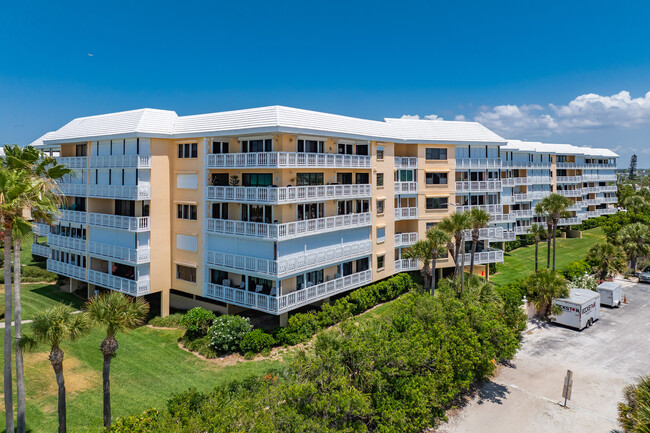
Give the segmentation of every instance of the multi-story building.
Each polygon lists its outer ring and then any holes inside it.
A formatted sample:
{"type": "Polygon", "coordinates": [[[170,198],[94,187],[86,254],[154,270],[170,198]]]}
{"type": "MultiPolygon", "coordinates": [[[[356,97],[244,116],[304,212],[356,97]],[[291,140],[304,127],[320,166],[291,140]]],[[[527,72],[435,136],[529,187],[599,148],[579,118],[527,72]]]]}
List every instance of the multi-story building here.
{"type": "MultiPolygon", "coordinates": [[[[451,213],[481,206],[492,215],[492,226],[481,231],[481,241],[475,257],[479,272],[486,273],[487,264],[503,261],[502,249],[492,247],[523,233],[535,217],[534,203],[555,190],[575,199],[574,216],[563,223],[576,224],[583,219],[615,211],[615,154],[607,150],[506,140],[478,123],[401,119],[367,120],[277,106],[191,116],[178,116],[172,111],[144,109],[76,119],[32,143],[54,154],[74,171],[59,184],[66,203],[56,226],[36,225],[37,234],[48,238],[33,244],[32,253],[47,257],[47,269],[70,278],[70,289],[115,290],[135,296],[144,296],[165,315],[171,306],[202,305],[225,313],[253,309],[279,316],[284,323],[288,312],[403,271],[418,269],[418,262],[403,257],[404,250],[426,234],[426,230],[451,213]]],[[[442,258],[437,269],[441,276],[453,266],[451,258],[442,258]]],[[[467,244],[465,262],[471,261],[467,244]]]]}

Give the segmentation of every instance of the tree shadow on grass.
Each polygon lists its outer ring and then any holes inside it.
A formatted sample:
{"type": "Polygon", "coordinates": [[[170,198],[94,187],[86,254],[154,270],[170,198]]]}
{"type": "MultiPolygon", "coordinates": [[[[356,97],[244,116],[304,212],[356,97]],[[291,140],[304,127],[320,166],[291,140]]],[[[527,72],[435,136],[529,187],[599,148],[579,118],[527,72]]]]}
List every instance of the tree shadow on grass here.
{"type": "Polygon", "coordinates": [[[66,292],[62,292],[58,285],[44,285],[30,291],[33,293],[63,304],[69,305],[73,308],[80,309],[84,303],[83,299],[73,294],[66,292]]]}

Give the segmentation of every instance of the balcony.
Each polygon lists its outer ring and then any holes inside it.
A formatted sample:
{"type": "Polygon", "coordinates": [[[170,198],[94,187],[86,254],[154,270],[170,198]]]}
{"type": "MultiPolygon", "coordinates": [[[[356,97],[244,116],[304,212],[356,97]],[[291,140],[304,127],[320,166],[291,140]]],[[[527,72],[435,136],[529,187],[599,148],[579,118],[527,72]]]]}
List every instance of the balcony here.
{"type": "Polygon", "coordinates": [[[455,187],[457,193],[462,192],[499,192],[503,189],[501,180],[490,180],[488,181],[457,181],[455,187]]]}
{"type": "Polygon", "coordinates": [[[582,176],[558,176],[556,181],[559,183],[569,184],[572,183],[580,183],[584,180],[582,176]]]}
{"type": "Polygon", "coordinates": [[[77,251],[82,252],[86,252],[86,240],[84,239],[52,234],[48,235],[48,244],[52,247],[58,247],[77,251]]]}
{"type": "Polygon", "coordinates": [[[534,216],[534,212],[531,208],[526,210],[512,210],[511,213],[515,215],[515,218],[520,219],[532,218],[534,216]]]}
{"type": "Polygon", "coordinates": [[[567,197],[582,197],[584,193],[582,189],[576,189],[574,190],[559,190],[558,189],[557,194],[563,195],[567,197]]]}
{"type": "Polygon", "coordinates": [[[601,215],[611,215],[617,213],[618,210],[614,208],[607,208],[603,209],[597,209],[597,212],[601,215]]]}
{"type": "Polygon", "coordinates": [[[353,184],[351,185],[327,185],[288,187],[242,187],[220,186],[207,186],[206,191],[206,200],[211,201],[249,203],[282,204],[309,201],[318,201],[342,199],[355,199],[372,197],[371,184],[353,184]]]}
{"type": "MultiPolygon", "coordinates": [[[[492,263],[503,262],[503,250],[491,250],[489,251],[478,252],[474,254],[474,264],[483,264],[492,263]]],[[[471,253],[467,253],[464,258],[466,267],[470,264],[471,258],[471,253]]]]}
{"type": "Polygon", "coordinates": [[[50,255],[50,248],[48,245],[42,244],[32,244],[31,249],[32,254],[35,255],[43,257],[49,257],[50,255]]]}
{"type": "Polygon", "coordinates": [[[66,222],[77,223],[82,224],[86,224],[86,211],[64,210],[60,210],[60,214],[57,221],[66,222]]]}
{"type": "Polygon", "coordinates": [[[600,199],[602,204],[603,203],[613,204],[618,202],[618,200],[616,196],[612,197],[604,197],[600,199]]]}
{"type": "Polygon", "coordinates": [[[540,162],[518,161],[503,161],[502,168],[530,169],[551,169],[551,162],[540,162]]]}
{"type": "Polygon", "coordinates": [[[49,236],[50,232],[50,226],[46,224],[40,223],[34,223],[32,227],[32,230],[35,235],[40,236],[49,236]]]}
{"type": "Polygon", "coordinates": [[[394,235],[394,247],[404,247],[409,246],[413,244],[418,241],[418,232],[409,232],[407,233],[399,233],[394,235]]]}
{"type": "Polygon", "coordinates": [[[418,159],[415,157],[394,157],[394,167],[397,169],[416,169],[418,164],[417,163],[418,159]]]}
{"type": "Polygon", "coordinates": [[[527,202],[535,200],[539,200],[551,194],[551,191],[536,191],[532,192],[519,194],[513,194],[513,198],[514,202],[527,202]]]}
{"type": "Polygon", "coordinates": [[[402,208],[394,208],[394,220],[401,220],[418,219],[418,208],[414,207],[406,207],[402,208]]]}
{"type": "Polygon", "coordinates": [[[402,259],[394,261],[394,272],[396,273],[401,272],[414,271],[419,269],[418,259],[402,259]]]}
{"type": "Polygon", "coordinates": [[[492,215],[501,214],[503,213],[503,206],[500,204],[490,204],[486,205],[456,205],[456,212],[465,212],[469,211],[473,208],[483,209],[484,210],[492,215]]]}
{"type": "MultiPolygon", "coordinates": [[[[505,233],[503,227],[489,227],[485,228],[479,228],[479,240],[502,241],[505,233]]],[[[469,230],[465,230],[465,239],[471,240],[473,235],[471,229],[469,230]]]]}
{"type": "Polygon", "coordinates": [[[503,187],[521,186],[525,185],[544,184],[550,184],[552,180],[550,176],[527,176],[529,177],[524,177],[502,178],[501,180],[503,187]]]}
{"type": "Polygon", "coordinates": [[[48,259],[47,262],[47,270],[54,273],[72,278],[83,281],[86,281],[86,269],[83,267],[77,266],[69,263],[65,263],[48,259]]]}
{"type": "Polygon", "coordinates": [[[456,159],[455,164],[455,169],[467,169],[478,168],[476,169],[484,168],[488,169],[493,168],[501,168],[503,162],[499,159],[493,158],[485,158],[481,159],[456,159]]]}
{"type": "Polygon", "coordinates": [[[371,160],[370,156],[360,155],[346,155],[340,154],[318,153],[286,152],[262,152],[258,153],[244,153],[210,154],[207,155],[206,167],[210,169],[229,168],[235,168],[239,169],[250,168],[360,168],[367,169],[371,168],[371,160]]]}
{"type": "Polygon", "coordinates": [[[58,183],[59,190],[61,195],[68,196],[78,196],[85,197],[87,194],[87,184],[83,183],[58,183]]]}
{"type": "Polygon", "coordinates": [[[592,181],[616,181],[618,177],[614,174],[583,174],[582,177],[583,181],[587,182],[592,181]]]}
{"type": "Polygon", "coordinates": [[[88,244],[88,253],[97,256],[108,259],[115,259],[120,261],[124,261],[135,264],[140,264],[150,262],[150,247],[128,248],[115,245],[95,242],[90,241],[88,244]]]}
{"type": "Polygon", "coordinates": [[[56,157],[58,163],[66,165],[69,169],[83,169],[87,168],[87,157],[84,156],[80,157],[56,157]]]}
{"type": "Polygon", "coordinates": [[[568,211],[580,211],[585,207],[588,205],[584,202],[586,201],[580,201],[575,204],[568,207],[567,210],[568,211]]]}
{"type": "Polygon", "coordinates": [[[581,168],[604,169],[615,169],[617,164],[599,164],[587,163],[565,162],[557,162],[557,168],[581,168]]]}
{"type": "Polygon", "coordinates": [[[371,213],[360,213],[356,214],[343,215],[278,224],[270,224],[251,222],[216,219],[208,219],[206,232],[210,233],[251,237],[260,239],[281,240],[289,239],[352,228],[367,226],[371,224],[371,213]]]}
{"type": "Polygon", "coordinates": [[[91,156],[88,159],[88,164],[89,168],[98,169],[107,169],[111,168],[116,169],[141,168],[151,168],[151,159],[150,155],[143,155],[136,154],[134,155],[113,155],[91,156]]]}
{"type": "Polygon", "coordinates": [[[88,195],[89,197],[134,200],[149,200],[151,197],[151,188],[147,185],[134,186],[118,185],[90,185],[88,195]]]}
{"type": "Polygon", "coordinates": [[[498,214],[491,214],[492,220],[491,218],[491,223],[503,223],[513,222],[517,221],[515,215],[511,214],[505,214],[502,213],[498,214]]]}
{"type": "Polygon", "coordinates": [[[558,222],[559,227],[560,226],[567,225],[576,225],[581,223],[583,219],[579,217],[575,217],[565,218],[561,218],[558,222]]]}
{"type": "Polygon", "coordinates": [[[234,269],[278,277],[287,276],[304,270],[320,268],[344,261],[362,257],[371,253],[371,241],[361,241],[311,250],[305,253],[286,256],[278,260],[273,260],[213,251],[207,251],[207,264],[230,269],[234,269]]]}
{"type": "Polygon", "coordinates": [[[335,279],[281,296],[275,297],[211,283],[204,284],[204,296],[216,300],[274,314],[280,314],[329,297],[373,282],[371,269],[360,272],[335,279]]]}
{"type": "Polygon", "coordinates": [[[97,213],[88,213],[88,224],[92,226],[109,228],[114,229],[126,230],[136,232],[144,232],[150,230],[150,217],[134,217],[97,213]]]}
{"type": "Polygon", "coordinates": [[[417,193],[418,189],[417,186],[417,182],[395,182],[394,185],[394,194],[413,194],[417,193]]]}
{"type": "Polygon", "coordinates": [[[88,282],[94,284],[134,296],[142,296],[150,293],[150,281],[147,279],[133,280],[116,276],[101,272],[92,270],[88,270],[88,282]]]}

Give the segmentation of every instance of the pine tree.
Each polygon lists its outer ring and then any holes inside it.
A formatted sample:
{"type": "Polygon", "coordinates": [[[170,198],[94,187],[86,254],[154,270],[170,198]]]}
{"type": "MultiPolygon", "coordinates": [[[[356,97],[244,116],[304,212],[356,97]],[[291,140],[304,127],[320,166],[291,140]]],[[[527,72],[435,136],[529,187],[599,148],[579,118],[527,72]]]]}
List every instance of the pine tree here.
{"type": "Polygon", "coordinates": [[[630,161],[629,173],[629,177],[631,180],[635,180],[636,178],[637,157],[637,156],[638,155],[634,154],[633,154],[630,161]]]}

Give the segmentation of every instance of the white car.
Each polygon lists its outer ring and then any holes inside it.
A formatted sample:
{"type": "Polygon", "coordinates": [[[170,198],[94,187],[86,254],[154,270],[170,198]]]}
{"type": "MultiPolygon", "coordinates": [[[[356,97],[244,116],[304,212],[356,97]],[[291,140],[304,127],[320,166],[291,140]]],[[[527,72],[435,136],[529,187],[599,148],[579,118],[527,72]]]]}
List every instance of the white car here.
{"type": "Polygon", "coordinates": [[[639,282],[641,282],[650,283],[650,265],[648,266],[646,266],[639,275],[639,282]]]}

